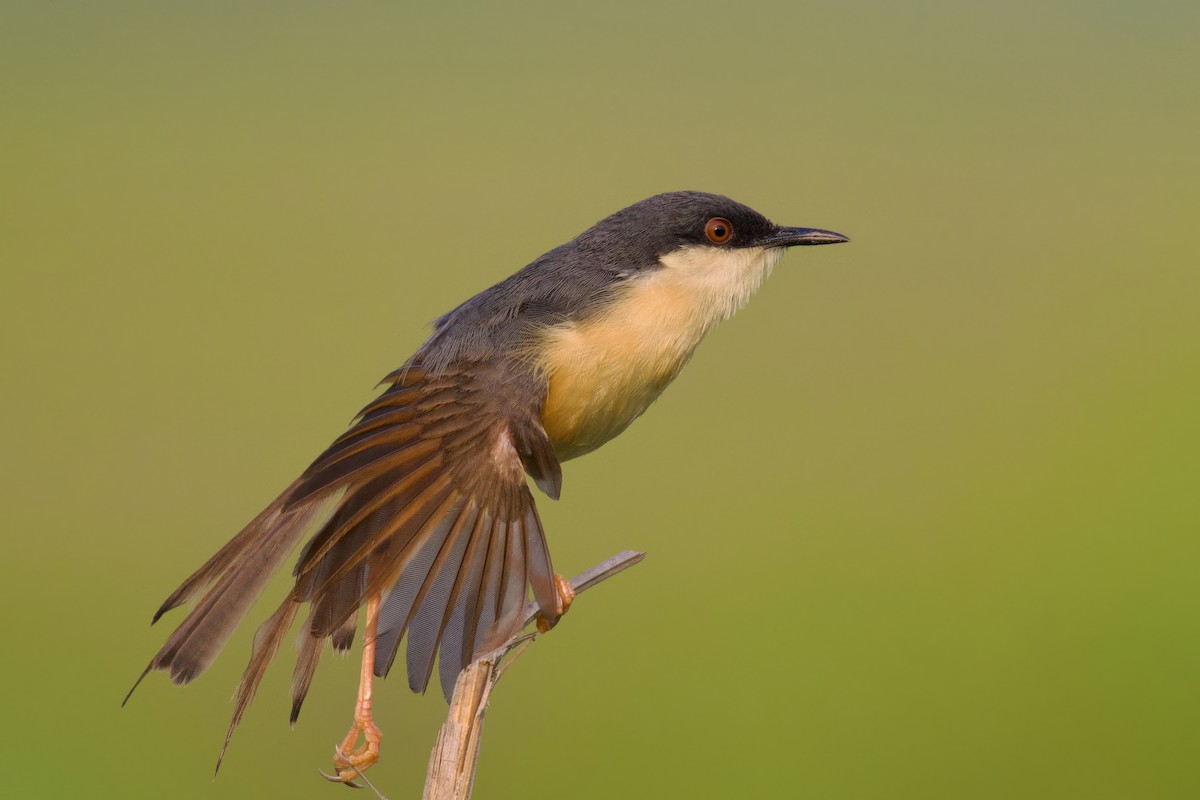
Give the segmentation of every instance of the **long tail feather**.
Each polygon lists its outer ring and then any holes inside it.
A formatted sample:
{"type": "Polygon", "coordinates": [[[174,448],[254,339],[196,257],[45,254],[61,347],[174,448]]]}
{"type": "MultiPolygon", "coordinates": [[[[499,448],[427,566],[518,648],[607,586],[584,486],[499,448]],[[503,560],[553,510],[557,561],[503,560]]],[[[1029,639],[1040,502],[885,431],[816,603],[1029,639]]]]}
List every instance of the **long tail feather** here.
{"type": "Polygon", "coordinates": [[[186,684],[207,668],[228,640],[239,621],[256,599],[282,560],[295,546],[298,539],[322,505],[317,501],[284,512],[278,499],[264,514],[260,514],[238,538],[250,531],[239,546],[225,552],[234,555],[219,563],[219,577],[191,578],[171,597],[186,596],[204,582],[212,583],[206,594],[171,635],[148,665],[147,670],[167,670],[174,683],[186,684]]]}
{"type": "Polygon", "coordinates": [[[231,564],[256,545],[257,537],[279,516],[285,502],[300,482],[296,481],[281,494],[203,565],[183,582],[162,604],[153,616],[152,624],[156,623],[165,613],[187,602],[226,572],[231,564]]]}
{"type": "Polygon", "coordinates": [[[289,598],[259,628],[255,635],[251,658],[245,670],[237,693],[234,712],[214,771],[214,775],[219,770],[232,737],[246,710],[252,701],[269,663],[275,655],[301,604],[289,598]]]}
{"type": "MultiPolygon", "coordinates": [[[[310,687],[323,651],[324,639],[313,635],[311,631],[311,618],[302,625],[296,641],[297,657],[291,687],[292,702],[290,720],[292,726],[297,722],[301,708],[310,687]]],[[[349,637],[353,638],[353,627],[349,637]]]]}

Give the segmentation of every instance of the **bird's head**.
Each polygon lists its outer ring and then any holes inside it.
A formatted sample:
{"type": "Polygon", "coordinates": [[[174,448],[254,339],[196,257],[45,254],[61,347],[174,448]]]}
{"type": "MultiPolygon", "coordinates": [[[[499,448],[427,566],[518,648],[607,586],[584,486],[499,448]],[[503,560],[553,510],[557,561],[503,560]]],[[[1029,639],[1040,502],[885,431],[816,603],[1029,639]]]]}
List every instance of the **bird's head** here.
{"type": "Polygon", "coordinates": [[[601,271],[616,285],[648,281],[669,284],[690,295],[698,316],[704,318],[704,328],[732,314],[747,301],[788,247],[848,242],[848,236],[815,228],[779,226],[752,208],[724,196],[694,191],[681,191],[656,195],[625,208],[595,224],[568,245],[573,261],[601,271]]]}
{"type": "Polygon", "coordinates": [[[713,258],[721,259],[721,254],[733,254],[730,259],[737,260],[736,251],[754,250],[779,251],[792,246],[831,244],[849,241],[848,237],[838,233],[814,228],[779,226],[753,209],[724,196],[696,191],[679,191],[656,195],[631,205],[605,218],[579,236],[574,243],[578,249],[624,269],[658,267],[663,259],[682,251],[698,249],[711,252],[713,258]]]}

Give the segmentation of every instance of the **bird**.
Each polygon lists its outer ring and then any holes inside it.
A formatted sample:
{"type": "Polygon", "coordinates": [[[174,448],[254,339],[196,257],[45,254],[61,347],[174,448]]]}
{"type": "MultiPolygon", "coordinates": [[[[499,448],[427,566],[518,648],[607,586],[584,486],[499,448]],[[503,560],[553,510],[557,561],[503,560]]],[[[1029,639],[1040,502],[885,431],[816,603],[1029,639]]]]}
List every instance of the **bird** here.
{"type": "Polygon", "coordinates": [[[195,603],[145,668],[129,695],[151,671],[167,671],[174,684],[187,684],[210,666],[277,569],[298,548],[291,590],[256,632],[217,768],[270,663],[302,610],[292,684],[291,722],[295,724],[327,641],[336,652],[352,649],[361,610],[363,650],[353,723],[335,753],[333,779],[350,784],[379,759],[381,735],[372,711],[374,677],[387,677],[407,634],[405,662],[410,689],[425,692],[437,658],[440,683],[447,700],[461,669],[518,633],[530,592],[537,605],[539,630],[553,628],[572,602],[571,585],[555,573],[529,481],[552,500],[561,496],[563,462],[588,454],[620,434],[650,406],[682,370],[707,332],[745,305],[789,247],[845,243],[849,237],[823,229],[781,226],[728,196],[677,190],[649,197],[612,214],[434,321],[431,334],[409,359],[380,382],[381,392],[304,472],[163,601],[151,624],[184,603],[195,603]]]}

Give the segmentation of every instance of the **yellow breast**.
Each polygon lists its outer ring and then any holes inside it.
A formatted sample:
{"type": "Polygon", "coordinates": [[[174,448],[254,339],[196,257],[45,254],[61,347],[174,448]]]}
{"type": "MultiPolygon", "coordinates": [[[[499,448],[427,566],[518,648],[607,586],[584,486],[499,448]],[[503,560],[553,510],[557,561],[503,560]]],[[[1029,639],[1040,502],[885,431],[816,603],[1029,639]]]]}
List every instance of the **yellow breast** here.
{"type": "Polygon", "coordinates": [[[628,281],[599,312],[585,320],[544,329],[535,347],[540,368],[547,374],[549,386],[541,420],[562,461],[590,452],[616,436],[647,409],[686,364],[706,332],[746,302],[780,256],[780,250],[697,248],[683,249],[662,258],[662,267],[628,281]]]}

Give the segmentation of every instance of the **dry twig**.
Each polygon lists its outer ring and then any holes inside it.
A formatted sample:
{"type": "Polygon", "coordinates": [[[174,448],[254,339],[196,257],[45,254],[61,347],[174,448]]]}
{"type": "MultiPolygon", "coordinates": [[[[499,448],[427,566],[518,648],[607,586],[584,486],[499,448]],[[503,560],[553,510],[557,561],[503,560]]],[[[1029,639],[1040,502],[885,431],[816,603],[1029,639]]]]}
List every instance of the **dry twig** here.
{"type": "MultiPolygon", "coordinates": [[[[536,637],[537,633],[518,633],[502,646],[481,656],[465,668],[457,678],[446,722],[441,728],[429,762],[423,800],[468,800],[471,793],[480,745],[484,718],[493,688],[504,672],[536,637]]],[[[572,578],[570,584],[577,594],[641,561],[645,554],[635,551],[624,551],[572,578]]],[[[531,602],[526,609],[526,625],[536,617],[537,605],[531,602]]]]}

